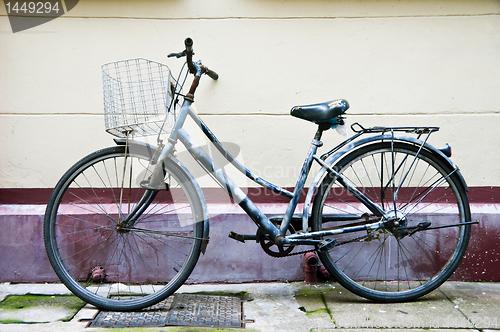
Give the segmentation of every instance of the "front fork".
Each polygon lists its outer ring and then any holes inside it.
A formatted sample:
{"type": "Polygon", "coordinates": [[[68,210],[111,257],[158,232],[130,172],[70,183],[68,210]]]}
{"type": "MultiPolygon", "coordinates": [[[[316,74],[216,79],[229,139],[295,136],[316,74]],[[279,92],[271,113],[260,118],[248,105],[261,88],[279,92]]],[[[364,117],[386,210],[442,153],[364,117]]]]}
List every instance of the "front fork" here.
{"type": "Polygon", "coordinates": [[[140,200],[131,212],[127,216],[125,219],[121,220],[117,226],[117,231],[127,231],[131,229],[135,224],[137,220],[147,209],[156,197],[158,191],[154,190],[147,190],[143,195],[140,200]]]}
{"type": "MultiPolygon", "coordinates": [[[[152,175],[149,180],[141,181],[140,186],[146,190],[139,201],[123,220],[119,220],[117,226],[117,230],[121,232],[125,232],[133,228],[138,218],[146,211],[157,195],[159,190],[168,190],[169,188],[168,184],[164,182],[165,175],[163,169],[163,163],[158,163],[159,156],[165,147],[161,143],[156,149],[148,144],[135,142],[133,146],[129,146],[127,141],[119,139],[114,139],[115,143],[118,145],[125,145],[127,150],[134,148],[136,144],[139,144],[139,148],[146,149],[151,157],[150,163],[155,166],[154,171],[161,173],[161,180],[155,183],[156,187],[152,187],[153,177],[152,175]]],[[[126,151],[127,154],[130,151],[126,151]]]]}

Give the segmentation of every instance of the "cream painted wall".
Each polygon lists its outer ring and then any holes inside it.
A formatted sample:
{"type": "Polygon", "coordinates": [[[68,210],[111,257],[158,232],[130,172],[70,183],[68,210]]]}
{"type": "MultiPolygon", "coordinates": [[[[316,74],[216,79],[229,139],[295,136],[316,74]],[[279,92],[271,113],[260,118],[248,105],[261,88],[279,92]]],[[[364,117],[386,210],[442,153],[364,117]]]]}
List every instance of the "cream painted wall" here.
{"type": "MultiPolygon", "coordinates": [[[[500,1],[298,1],[259,0],[179,1],[82,1],[68,14],[43,25],[13,35],[3,6],[0,14],[0,188],[53,187],[62,174],[77,160],[96,149],[112,145],[111,136],[105,134],[102,113],[102,87],[100,67],[103,63],[126,58],[145,57],[168,64],[177,73],[181,64],[180,60],[164,58],[167,53],[182,50],[184,37],[194,38],[196,55],[220,74],[220,81],[202,80],[196,99],[197,109],[219,138],[240,145],[242,152],[239,157],[246,165],[266,178],[283,186],[292,186],[299,168],[315,129],[313,124],[287,116],[291,106],[324,101],[340,97],[350,100],[349,122],[359,121],[364,125],[435,125],[443,128],[430,141],[438,147],[448,141],[453,147],[453,161],[459,165],[470,186],[500,186],[498,144],[500,120],[500,1]]],[[[333,131],[324,138],[327,147],[339,142],[341,138],[333,131]]],[[[241,186],[250,185],[244,178],[236,177],[241,186]]],[[[202,179],[203,185],[214,186],[208,179],[202,179]]]]}

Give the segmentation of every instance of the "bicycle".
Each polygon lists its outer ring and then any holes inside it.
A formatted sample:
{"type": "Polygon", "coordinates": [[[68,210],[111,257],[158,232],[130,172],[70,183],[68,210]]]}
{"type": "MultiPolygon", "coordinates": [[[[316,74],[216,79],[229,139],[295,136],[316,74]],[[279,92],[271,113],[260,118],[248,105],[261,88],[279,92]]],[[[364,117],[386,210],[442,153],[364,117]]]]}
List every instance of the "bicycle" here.
{"type": "Polygon", "coordinates": [[[44,221],[44,237],[48,258],[58,277],[75,295],[101,309],[119,311],[140,309],[154,304],[170,296],[186,281],[209,241],[209,218],[202,190],[192,175],[175,157],[175,146],[180,141],[190,153],[257,225],[256,234],[244,235],[230,232],[229,236],[238,241],[256,240],[269,255],[281,257],[315,251],[330,274],[345,288],[370,300],[386,302],[410,301],[426,294],[440,286],[456,269],[465,253],[473,224],[466,192],[468,188],[458,168],[450,161],[451,147],[437,149],[428,143],[429,136],[440,128],[434,127],[363,127],[357,123],[351,125],[354,135],[318,157],[317,151],[323,144],[321,138],[324,131],[343,125],[349,104],[343,99],[292,108],[290,115],[317,124],[317,129],[292,193],[257,176],[236,160],[223,146],[192,108],[195,92],[204,73],[216,81],[219,75],[193,59],[192,39],[186,38],[184,51],[168,56],[187,59],[176,81],[165,65],[143,59],[127,60],[104,65],[106,131],[116,135],[115,146],[97,151],[83,158],[65,173],[54,189],[47,206],[44,221]],[[287,198],[290,202],[284,216],[266,216],[194,141],[182,126],[189,115],[221,154],[242,173],[261,186],[287,198]],[[295,211],[313,162],[321,166],[309,187],[302,212],[295,211]],[[158,134],[156,147],[129,137],[158,134]],[[183,96],[182,87],[189,73],[194,75],[189,92],[183,96]],[[184,82],[179,82],[187,64],[184,82]],[[159,137],[169,135],[166,143],[159,137]]]}

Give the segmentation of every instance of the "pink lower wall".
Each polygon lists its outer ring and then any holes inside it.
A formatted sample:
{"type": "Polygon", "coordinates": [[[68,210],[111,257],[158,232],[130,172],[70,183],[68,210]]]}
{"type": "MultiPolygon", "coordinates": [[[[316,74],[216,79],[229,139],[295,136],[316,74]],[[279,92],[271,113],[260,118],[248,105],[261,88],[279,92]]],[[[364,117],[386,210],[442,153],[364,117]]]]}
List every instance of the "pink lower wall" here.
{"type": "MultiPolygon", "coordinates": [[[[252,234],[257,229],[249,217],[239,211],[237,206],[229,204],[213,204],[216,195],[211,195],[209,189],[208,198],[211,216],[210,227],[210,241],[206,254],[201,257],[189,281],[198,283],[207,282],[239,282],[289,280],[304,280],[303,256],[294,256],[286,258],[273,258],[264,253],[259,244],[251,241],[241,243],[228,238],[228,232],[233,231],[242,234],[252,234]]],[[[45,207],[41,202],[46,202],[51,190],[39,189],[15,190],[1,189],[0,194],[0,282],[57,282],[58,280],[49,263],[45,252],[43,240],[43,216],[45,207]]],[[[471,207],[473,220],[479,220],[479,225],[472,226],[472,235],[466,256],[451,279],[467,281],[500,281],[500,203],[497,199],[499,190],[490,187],[486,188],[472,188],[470,195],[471,207]]],[[[282,203],[269,204],[273,195],[266,194],[252,196],[267,209],[283,212],[286,206],[282,203]]]]}

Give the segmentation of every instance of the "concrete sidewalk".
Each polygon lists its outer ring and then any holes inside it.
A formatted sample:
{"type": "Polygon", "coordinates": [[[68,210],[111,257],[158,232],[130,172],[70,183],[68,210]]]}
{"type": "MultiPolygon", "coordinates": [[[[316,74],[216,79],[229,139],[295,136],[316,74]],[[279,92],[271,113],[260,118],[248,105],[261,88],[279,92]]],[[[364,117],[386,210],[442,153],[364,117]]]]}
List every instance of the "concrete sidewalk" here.
{"type": "MultiPolygon", "coordinates": [[[[319,283],[315,285],[306,285],[300,281],[293,283],[265,283],[210,285],[185,285],[178,291],[185,293],[209,292],[220,293],[233,293],[248,292],[250,300],[244,302],[243,308],[245,319],[253,321],[246,324],[246,330],[261,331],[385,331],[412,331],[425,329],[427,331],[491,331],[500,330],[500,283],[479,283],[447,282],[437,290],[414,302],[391,304],[372,303],[351,293],[336,283],[319,283]]],[[[31,324],[0,324],[0,331],[12,332],[79,331],[198,331],[192,328],[169,327],[132,329],[86,328],[89,321],[97,314],[97,310],[88,305],[83,308],[68,322],[56,321],[68,313],[62,312],[46,307],[24,309],[13,312],[0,311],[0,320],[11,319],[35,322],[31,324]]],[[[69,293],[63,285],[0,284],[0,300],[9,295],[34,294],[61,295],[69,293]]],[[[204,332],[217,329],[199,329],[204,332]]]]}

